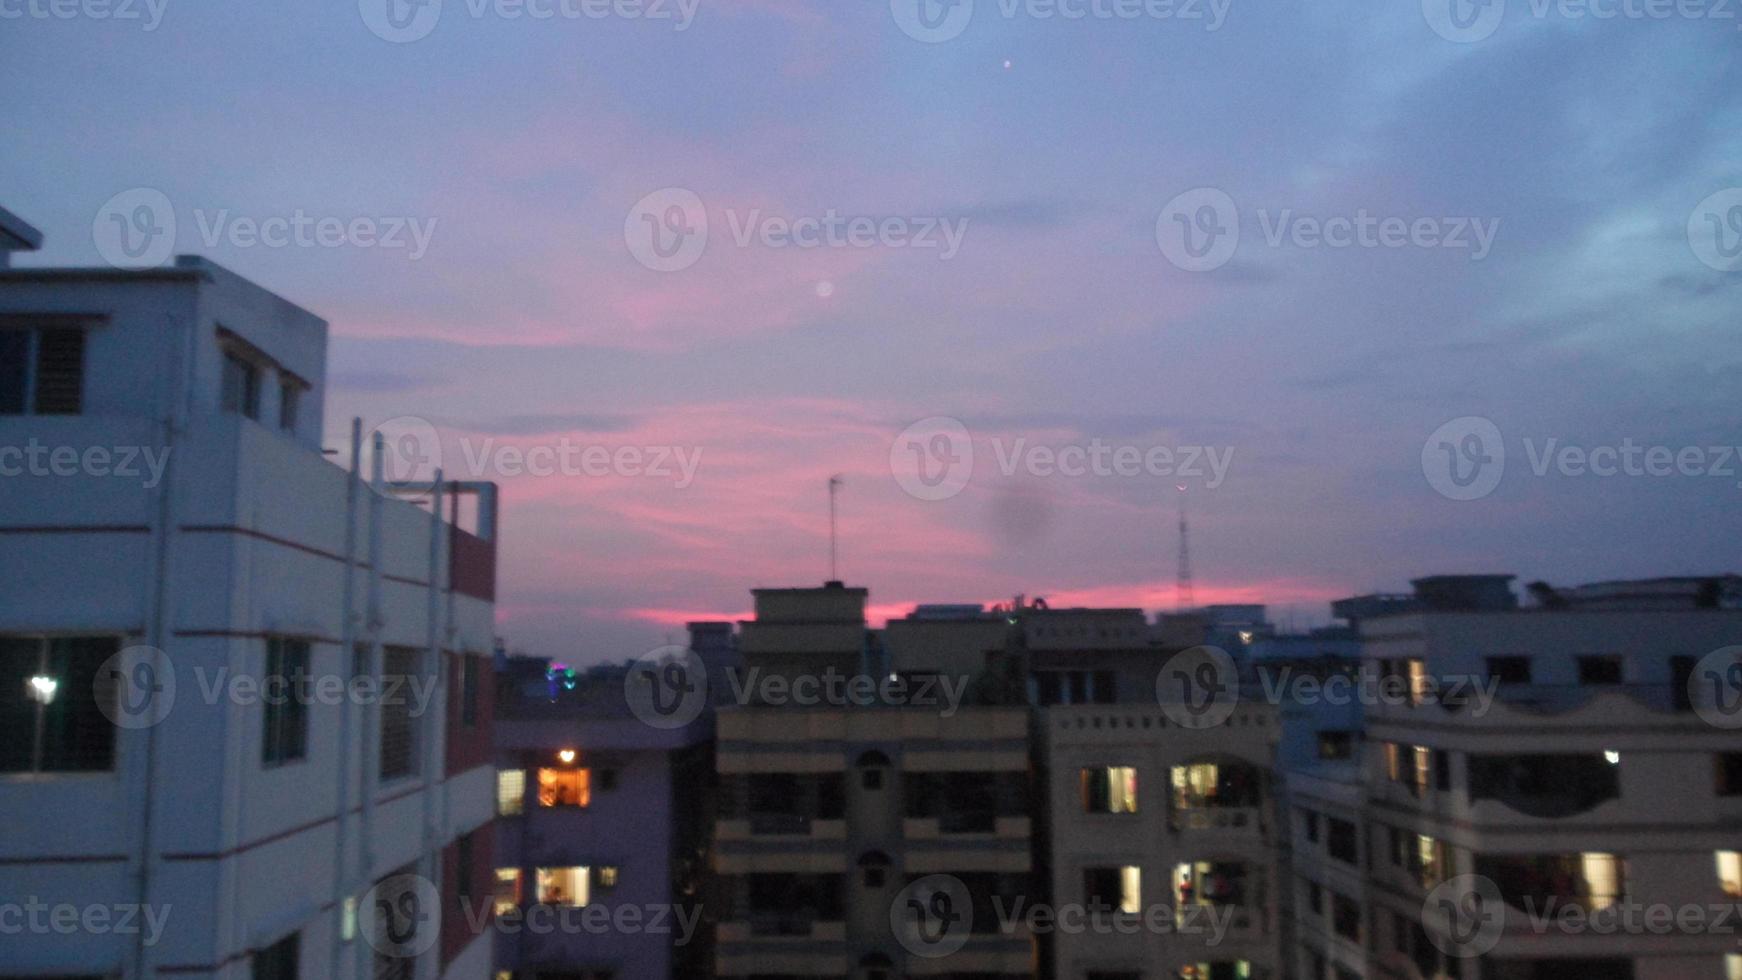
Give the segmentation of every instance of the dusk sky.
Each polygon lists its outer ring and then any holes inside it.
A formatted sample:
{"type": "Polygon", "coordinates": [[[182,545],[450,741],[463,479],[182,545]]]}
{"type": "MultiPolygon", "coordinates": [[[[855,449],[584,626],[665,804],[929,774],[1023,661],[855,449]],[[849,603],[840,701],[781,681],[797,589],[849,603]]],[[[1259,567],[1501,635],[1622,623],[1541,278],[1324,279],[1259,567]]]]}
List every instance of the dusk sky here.
{"type": "Polygon", "coordinates": [[[878,619],[923,602],[995,602],[1023,592],[1052,602],[1173,608],[1180,491],[1190,512],[1197,602],[1264,602],[1301,625],[1324,619],[1326,601],[1433,573],[1506,572],[1558,582],[1741,570],[1742,459],[1742,382],[1742,15],[1597,18],[1542,1],[1510,0],[1500,21],[1450,28],[1431,0],[1346,4],[1065,2],[1085,18],[1046,17],[1050,1],[988,0],[952,9],[915,0],[664,0],[661,19],[537,0],[546,20],[488,0],[449,0],[385,20],[385,0],[261,3],[126,0],[140,20],[53,15],[48,0],[0,0],[0,203],[45,232],[45,248],[19,264],[101,265],[109,212],[163,196],[173,209],[175,252],[207,256],[330,321],[328,445],[344,450],[351,420],[425,419],[439,435],[445,473],[503,484],[500,632],[516,650],[580,661],[634,657],[693,619],[747,616],[752,587],[820,584],[828,575],[828,479],[840,474],[840,577],[869,589],[878,619]],[[343,222],[347,241],[260,243],[247,227],[296,215],[343,222]],[[1506,458],[1489,493],[1434,477],[1440,452],[1493,462],[1494,431],[1506,458]],[[963,485],[921,490],[899,463],[947,444],[963,485]],[[1588,465],[1628,446],[1677,459],[1672,468],[1597,476],[1588,465]],[[570,472],[523,474],[503,450],[569,447],[570,472]],[[1103,449],[1102,465],[1065,476],[1034,450],[1103,449]],[[1229,204],[1240,234],[1231,257],[1176,236],[1222,228],[1229,204]],[[701,227],[706,248],[665,258],[644,237],[701,227]],[[1408,237],[1329,245],[1338,218],[1408,237]],[[782,223],[835,216],[842,234],[789,241],[782,223]],[[402,248],[352,233],[362,218],[384,233],[407,218],[402,248]],[[580,466],[586,446],[610,451],[613,473],[580,466]],[[945,18],[928,33],[914,4],[945,18]]]}

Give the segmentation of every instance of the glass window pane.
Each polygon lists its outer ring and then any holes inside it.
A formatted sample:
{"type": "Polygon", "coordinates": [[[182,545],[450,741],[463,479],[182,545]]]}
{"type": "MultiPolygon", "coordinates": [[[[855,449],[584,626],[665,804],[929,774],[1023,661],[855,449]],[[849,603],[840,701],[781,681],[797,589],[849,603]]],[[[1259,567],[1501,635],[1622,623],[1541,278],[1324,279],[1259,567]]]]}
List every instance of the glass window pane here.
{"type": "Polygon", "coordinates": [[[17,415],[23,413],[25,405],[25,393],[31,332],[26,330],[9,329],[0,331],[0,415],[17,415]]]}

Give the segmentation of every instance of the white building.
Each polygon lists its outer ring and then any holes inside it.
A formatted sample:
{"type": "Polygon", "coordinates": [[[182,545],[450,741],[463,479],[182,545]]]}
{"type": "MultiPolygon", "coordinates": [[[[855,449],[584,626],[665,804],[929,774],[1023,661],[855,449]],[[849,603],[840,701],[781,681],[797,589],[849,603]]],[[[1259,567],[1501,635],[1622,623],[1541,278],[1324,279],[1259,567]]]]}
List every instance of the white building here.
{"type": "MultiPolygon", "coordinates": [[[[355,473],[322,458],[326,323],[211,262],[185,257],[164,269],[0,268],[0,827],[0,974],[73,977],[487,977],[490,939],[467,924],[459,898],[470,892],[488,909],[493,781],[490,747],[495,495],[491,486],[424,488],[434,507],[376,493],[355,473]],[[476,534],[438,517],[461,495],[476,496],[476,534]],[[408,895],[367,893],[402,870],[427,880],[408,895]],[[397,916],[381,935],[376,897],[397,916]]],[[[29,251],[41,236],[0,211],[0,247],[29,251]]]]}

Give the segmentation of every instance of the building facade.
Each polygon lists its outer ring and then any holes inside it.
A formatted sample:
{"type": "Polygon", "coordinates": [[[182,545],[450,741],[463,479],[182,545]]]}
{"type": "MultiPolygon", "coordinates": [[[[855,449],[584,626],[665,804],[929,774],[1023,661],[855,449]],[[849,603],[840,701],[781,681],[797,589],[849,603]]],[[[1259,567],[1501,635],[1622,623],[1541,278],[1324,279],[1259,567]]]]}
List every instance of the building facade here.
{"type": "Polygon", "coordinates": [[[0,942],[0,973],[35,976],[354,977],[485,978],[491,970],[489,943],[458,916],[463,896],[488,881],[494,785],[490,749],[496,503],[493,486],[422,486],[422,506],[323,457],[326,323],[215,264],[184,256],[174,266],[147,270],[0,268],[0,583],[0,883],[0,895],[34,906],[83,911],[76,929],[27,925],[0,942]],[[476,525],[462,531],[449,509],[460,496],[475,498],[476,525]]]}

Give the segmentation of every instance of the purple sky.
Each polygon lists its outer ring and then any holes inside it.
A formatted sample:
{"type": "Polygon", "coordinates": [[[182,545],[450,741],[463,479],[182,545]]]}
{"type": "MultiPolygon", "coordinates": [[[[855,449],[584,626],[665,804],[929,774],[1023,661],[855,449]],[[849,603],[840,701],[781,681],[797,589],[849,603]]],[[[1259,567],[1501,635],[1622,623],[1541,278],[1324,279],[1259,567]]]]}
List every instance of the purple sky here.
{"type": "Polygon", "coordinates": [[[908,0],[700,0],[687,27],[640,17],[507,17],[490,0],[446,0],[426,37],[400,44],[377,37],[381,0],[278,4],[167,0],[158,23],[34,15],[26,0],[3,0],[0,21],[0,202],[46,231],[45,263],[101,263],[94,226],[117,193],[151,187],[172,202],[178,252],[205,254],[331,320],[330,445],[342,445],[348,418],[428,420],[450,473],[504,484],[501,630],[515,648],[581,660],[635,656],[685,619],[743,615],[750,587],[817,583],[827,576],[827,477],[841,473],[841,573],[885,612],[923,601],[995,601],[1021,591],[1070,602],[1172,607],[1178,484],[1187,485],[1199,601],[1262,601],[1320,618],[1324,600],[1434,572],[1507,571],[1559,581],[1735,570],[1742,462],[1706,453],[1703,474],[1595,476],[1555,456],[1540,477],[1532,465],[1545,446],[1663,448],[1742,446],[1742,270],[1728,257],[1741,232],[1742,152],[1742,20],[1595,18],[1512,0],[1489,37],[1462,43],[1440,36],[1419,3],[1226,4],[1218,16],[1207,0],[1119,19],[1105,0],[1079,20],[1039,16],[1051,4],[980,0],[958,35],[934,44],[911,38],[908,0]],[[1472,415],[1493,421],[1507,454],[1503,478],[1479,500],[1451,500],[1424,471],[1423,449],[1443,423],[1472,415]],[[960,421],[974,448],[973,476],[948,500],[919,500],[891,472],[907,425],[939,415],[960,421]],[[1197,187],[1224,191],[1241,228],[1236,253],[1206,272],[1170,261],[1171,201],[1197,187]],[[429,234],[422,250],[363,243],[261,245],[236,226],[300,213],[312,219],[411,219],[429,234]],[[1153,451],[1213,447],[1226,472],[1061,475],[1027,455],[1005,472],[1015,449],[1153,451]],[[564,447],[700,454],[692,479],[628,471],[518,474],[501,451],[564,447]],[[707,248],[686,268],[660,272],[636,233],[644,200],[664,223],[673,201],[700,201],[707,248]],[[872,218],[877,240],[797,247],[780,239],[782,220],[872,218]],[[1402,243],[1332,247],[1314,238],[1315,222],[1364,216],[1412,230],[1402,243]]]}

